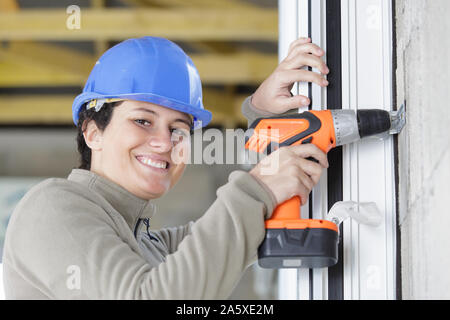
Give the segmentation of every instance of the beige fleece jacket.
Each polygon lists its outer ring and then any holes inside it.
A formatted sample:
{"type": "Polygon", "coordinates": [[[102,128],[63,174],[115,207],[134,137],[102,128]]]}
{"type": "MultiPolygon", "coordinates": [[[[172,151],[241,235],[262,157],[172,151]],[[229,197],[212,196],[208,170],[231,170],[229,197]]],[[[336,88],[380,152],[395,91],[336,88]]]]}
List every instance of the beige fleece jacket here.
{"type": "Polygon", "coordinates": [[[255,261],[258,247],[264,236],[264,218],[270,215],[274,206],[272,196],[247,172],[237,171],[232,173],[227,184],[217,190],[217,199],[200,219],[185,226],[154,231],[147,229],[145,224],[155,211],[152,203],[138,198],[121,187],[87,170],[74,169],[67,179],[55,178],[46,180],[31,189],[19,203],[10,220],[7,231],[3,256],[5,295],[7,299],[225,299],[230,295],[246,267],[255,261]]]}

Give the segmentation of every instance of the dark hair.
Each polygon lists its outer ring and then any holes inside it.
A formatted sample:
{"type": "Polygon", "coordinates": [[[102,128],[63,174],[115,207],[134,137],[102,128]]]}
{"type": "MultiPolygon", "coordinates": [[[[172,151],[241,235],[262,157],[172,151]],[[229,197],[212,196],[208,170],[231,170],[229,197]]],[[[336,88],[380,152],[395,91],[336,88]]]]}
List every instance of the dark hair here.
{"type": "Polygon", "coordinates": [[[91,150],[85,141],[83,134],[87,127],[88,121],[94,121],[98,128],[102,131],[106,128],[110,121],[112,117],[114,107],[119,103],[117,102],[111,103],[105,103],[97,113],[94,108],[87,110],[86,111],[85,106],[82,107],[82,111],[79,113],[79,117],[77,125],[77,148],[80,155],[80,166],[77,168],[81,169],[90,170],[91,164],[91,150]]]}

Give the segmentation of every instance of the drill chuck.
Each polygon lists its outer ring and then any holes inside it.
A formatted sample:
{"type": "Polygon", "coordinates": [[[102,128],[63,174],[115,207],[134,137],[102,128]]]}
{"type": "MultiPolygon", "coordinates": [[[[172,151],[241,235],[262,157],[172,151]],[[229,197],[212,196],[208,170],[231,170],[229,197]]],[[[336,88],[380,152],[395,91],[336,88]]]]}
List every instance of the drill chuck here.
{"type": "Polygon", "coordinates": [[[373,136],[387,132],[391,129],[391,115],[388,111],[373,109],[371,110],[360,110],[356,112],[352,110],[331,110],[335,130],[336,142],[336,146],[341,146],[358,141],[363,138],[373,136]]]}
{"type": "Polygon", "coordinates": [[[391,117],[389,112],[382,110],[358,110],[357,113],[357,117],[359,133],[360,137],[363,138],[372,136],[384,133],[391,129],[391,117]]]}

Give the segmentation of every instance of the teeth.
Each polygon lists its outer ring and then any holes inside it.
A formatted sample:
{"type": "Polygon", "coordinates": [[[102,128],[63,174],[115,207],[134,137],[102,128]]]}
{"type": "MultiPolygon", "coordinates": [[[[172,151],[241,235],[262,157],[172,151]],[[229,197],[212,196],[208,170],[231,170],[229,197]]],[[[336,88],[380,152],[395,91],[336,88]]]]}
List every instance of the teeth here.
{"type": "Polygon", "coordinates": [[[167,166],[167,162],[153,161],[151,159],[147,158],[142,158],[139,160],[144,163],[153,167],[165,169],[167,166]]]}

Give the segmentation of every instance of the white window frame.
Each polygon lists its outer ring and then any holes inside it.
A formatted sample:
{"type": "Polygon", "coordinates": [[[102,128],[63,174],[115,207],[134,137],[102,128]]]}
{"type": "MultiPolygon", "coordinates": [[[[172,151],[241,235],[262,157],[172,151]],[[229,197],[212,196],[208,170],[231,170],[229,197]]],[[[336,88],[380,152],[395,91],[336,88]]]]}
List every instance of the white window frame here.
{"type": "MultiPolygon", "coordinates": [[[[394,146],[393,137],[384,140],[367,139],[343,148],[343,201],[352,200],[358,202],[376,202],[384,216],[383,223],[377,228],[360,225],[350,220],[343,222],[343,237],[344,255],[340,257],[344,263],[343,284],[344,299],[396,299],[396,208],[394,146]]],[[[343,109],[356,109],[382,108],[391,112],[393,97],[393,59],[392,0],[341,0],[342,82],[342,101],[343,109]]],[[[311,36],[314,42],[326,50],[326,0],[279,0],[279,53],[280,61],[286,57],[290,43],[300,37],[311,36]]],[[[318,300],[328,299],[328,269],[281,269],[279,271],[278,298],[283,299],[318,300]]],[[[327,213],[327,177],[325,173],[321,181],[312,193],[312,215],[314,219],[324,218],[327,213]]],[[[301,84],[294,87],[293,93],[310,96],[313,102],[312,109],[319,110],[327,106],[326,89],[301,84]]],[[[302,218],[309,218],[309,205],[302,207],[302,218]]],[[[308,110],[302,107],[299,112],[308,110]]]]}
{"type": "MultiPolygon", "coordinates": [[[[394,144],[393,137],[383,140],[370,139],[344,147],[343,152],[344,200],[353,200],[357,202],[375,202],[384,215],[384,222],[377,228],[359,225],[349,220],[344,223],[344,299],[396,299],[396,209],[394,144]]],[[[350,109],[383,108],[390,112],[393,105],[393,73],[392,0],[342,0],[342,42],[346,44],[343,48],[342,63],[343,106],[350,109]]]]}

